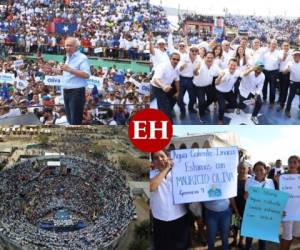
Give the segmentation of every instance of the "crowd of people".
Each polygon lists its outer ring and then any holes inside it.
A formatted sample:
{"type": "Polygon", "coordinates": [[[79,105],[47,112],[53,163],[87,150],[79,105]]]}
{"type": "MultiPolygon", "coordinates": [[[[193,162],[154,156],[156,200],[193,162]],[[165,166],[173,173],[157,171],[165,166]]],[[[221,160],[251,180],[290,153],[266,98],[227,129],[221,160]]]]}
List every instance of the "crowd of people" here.
{"type": "MultiPolygon", "coordinates": [[[[61,88],[57,86],[45,85],[45,72],[42,71],[41,64],[44,63],[42,57],[33,62],[25,60],[21,66],[15,67],[14,61],[20,60],[19,57],[9,57],[5,59],[0,59],[0,73],[6,73],[13,74],[15,81],[8,84],[2,83],[0,90],[1,94],[0,99],[0,118],[13,117],[23,114],[34,113],[42,124],[49,124],[68,125],[61,88]],[[20,80],[26,84],[20,85],[16,83],[20,80]]],[[[89,85],[86,92],[86,102],[84,108],[83,124],[102,124],[117,125],[126,124],[129,118],[138,110],[147,107],[149,100],[149,93],[139,91],[140,85],[145,85],[150,81],[148,75],[142,73],[136,74],[130,71],[124,72],[115,66],[106,68],[91,66],[91,75],[95,77],[99,77],[101,82],[98,86],[91,84],[89,85]]],[[[54,61],[48,61],[47,64],[57,67],[59,63],[54,61]]]]}
{"type": "Polygon", "coordinates": [[[171,31],[166,39],[158,37],[154,45],[154,36],[149,34],[151,61],[153,66],[152,89],[152,96],[151,100],[156,99],[158,108],[167,114],[171,121],[176,115],[173,110],[177,102],[180,110],[180,119],[185,119],[187,111],[186,106],[188,106],[188,113],[199,113],[199,124],[203,124],[212,109],[218,110],[218,124],[224,124],[224,112],[228,109],[235,109],[237,114],[243,111],[252,112],[251,120],[255,124],[259,124],[258,115],[262,106],[269,102],[269,108],[273,109],[276,103],[278,112],[284,111],[286,117],[290,118],[292,104],[300,88],[300,49],[292,49],[290,44],[287,40],[279,43],[277,39],[270,39],[265,45],[258,37],[250,41],[247,36],[236,36],[232,41],[224,40],[219,43],[216,39],[204,40],[196,44],[190,44],[183,38],[175,44],[171,31]],[[184,96],[188,91],[188,103],[184,103],[184,96]]]}
{"type": "Polygon", "coordinates": [[[103,1],[97,0],[71,1],[57,0],[53,1],[45,0],[37,0],[29,1],[13,0],[0,7],[0,55],[6,51],[9,53],[33,53],[37,52],[48,53],[64,53],[64,42],[67,36],[73,34],[80,40],[82,52],[91,55],[122,59],[149,60],[149,48],[145,35],[150,26],[154,24],[156,20],[150,18],[149,8],[150,8],[149,0],[135,1],[137,0],[103,1]],[[76,25],[73,31],[69,25],[76,25]],[[61,29],[57,28],[61,23],[63,25],[61,29]]]}
{"type": "MultiPolygon", "coordinates": [[[[253,15],[252,16],[240,15],[235,15],[228,13],[222,17],[223,21],[221,26],[224,27],[224,38],[229,40],[232,32],[236,33],[243,32],[248,35],[250,41],[256,38],[261,40],[264,43],[273,38],[281,42],[284,41],[289,41],[291,45],[296,46],[300,32],[299,23],[300,25],[300,18],[274,17],[265,17],[253,15]]],[[[191,26],[188,30],[184,30],[184,24],[189,21],[211,24],[216,24],[219,16],[207,15],[192,13],[185,13],[179,16],[179,30],[175,32],[176,36],[175,39],[180,39],[183,35],[188,40],[189,44],[194,44],[199,43],[204,39],[211,39],[215,37],[215,35],[212,30],[202,29],[197,29],[191,26]]],[[[159,30],[158,35],[167,36],[167,35],[171,26],[170,24],[163,27],[165,28],[159,30]]],[[[165,17],[164,23],[167,23],[167,17],[165,17]]],[[[163,17],[163,12],[159,14],[163,17]]]]}
{"type": "MultiPolygon", "coordinates": [[[[252,166],[249,162],[241,161],[237,167],[238,176],[237,191],[237,196],[233,198],[181,204],[174,204],[172,189],[172,170],[173,164],[166,151],[159,151],[152,154],[152,161],[153,165],[150,171],[150,206],[153,219],[153,231],[154,247],[156,250],[187,249],[191,246],[191,232],[194,231],[199,237],[201,245],[208,245],[208,250],[215,250],[216,235],[218,231],[222,245],[222,250],[229,250],[230,246],[248,250],[252,249],[253,238],[248,237],[244,237],[240,234],[241,224],[250,187],[254,187],[270,189],[279,189],[280,176],[286,174],[300,174],[300,160],[299,156],[293,155],[288,158],[287,167],[284,168],[281,160],[277,160],[272,168],[267,166],[264,162],[258,161],[252,166]],[[229,239],[232,231],[233,240],[229,246],[229,239]]],[[[300,237],[300,225],[299,221],[284,221],[281,223],[282,231],[280,241],[280,250],[289,250],[293,242],[293,237],[300,237]]],[[[258,240],[258,250],[266,250],[270,248],[267,242],[263,240],[258,240]]]]}
{"type": "Polygon", "coordinates": [[[236,28],[242,29],[248,32],[248,36],[252,38],[258,38],[265,43],[269,38],[274,38],[280,41],[289,41],[293,45],[297,45],[297,38],[300,33],[300,27],[299,29],[300,22],[300,18],[273,17],[250,16],[232,15],[228,15],[225,19],[225,25],[227,29],[236,28]]]}
{"type": "Polygon", "coordinates": [[[165,12],[163,7],[162,6],[150,5],[148,10],[150,14],[150,18],[154,21],[150,23],[149,28],[149,32],[154,32],[159,34],[160,33],[164,33],[168,31],[170,27],[170,23],[165,12]]]}
{"type": "Polygon", "coordinates": [[[60,166],[52,167],[47,164],[51,157],[39,157],[16,163],[13,167],[5,170],[0,173],[1,182],[0,187],[1,192],[0,215],[0,231],[2,235],[15,244],[22,247],[33,249],[59,249],[64,248],[81,249],[110,249],[127,229],[128,225],[133,218],[135,210],[129,189],[123,176],[116,172],[107,161],[99,159],[98,163],[74,157],[60,156],[60,166]],[[38,222],[42,220],[50,212],[62,207],[74,212],[86,221],[88,226],[78,231],[66,232],[54,232],[41,229],[38,222]]]}

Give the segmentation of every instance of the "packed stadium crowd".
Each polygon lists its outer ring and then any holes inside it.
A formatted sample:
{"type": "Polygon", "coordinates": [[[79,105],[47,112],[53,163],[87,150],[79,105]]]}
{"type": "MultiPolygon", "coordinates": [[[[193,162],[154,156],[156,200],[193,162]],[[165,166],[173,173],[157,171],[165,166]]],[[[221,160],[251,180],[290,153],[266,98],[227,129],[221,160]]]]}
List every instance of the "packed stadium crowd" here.
{"type": "MultiPolygon", "coordinates": [[[[20,57],[9,57],[5,59],[0,59],[1,64],[0,68],[0,72],[4,73],[12,74],[13,81],[7,84],[4,83],[0,89],[0,118],[12,117],[23,114],[34,113],[41,123],[46,124],[68,125],[65,111],[61,87],[46,85],[45,81],[45,73],[41,70],[40,65],[43,61],[42,57],[35,61],[24,61],[21,66],[16,67],[14,63],[20,57]]],[[[91,72],[92,76],[97,77],[99,82],[89,84],[86,93],[86,102],[84,108],[83,124],[106,124],[115,125],[126,124],[131,115],[141,108],[145,108],[149,102],[149,93],[146,91],[140,91],[140,87],[147,86],[148,78],[147,74],[140,73],[136,74],[130,71],[124,72],[115,66],[108,68],[103,67],[91,66],[91,72]]],[[[47,64],[58,66],[58,62],[48,60],[47,64]]]]}
{"type": "MultiPolygon", "coordinates": [[[[297,44],[300,33],[300,18],[280,17],[267,17],[252,15],[253,16],[241,15],[234,15],[229,13],[222,17],[224,20],[224,39],[229,39],[229,33],[233,32],[238,33],[241,31],[246,33],[250,41],[256,38],[260,39],[262,43],[266,43],[270,39],[274,38],[281,42],[284,41],[289,41],[291,45],[295,46],[297,44]]],[[[215,37],[214,32],[204,32],[204,30],[191,28],[187,31],[183,29],[184,24],[186,21],[190,21],[214,24],[219,16],[198,14],[194,13],[184,13],[179,18],[179,30],[174,32],[176,33],[175,39],[180,39],[184,35],[191,45],[192,44],[200,43],[203,39],[211,39],[215,37]]],[[[166,20],[162,22],[170,25],[163,26],[164,28],[157,31],[158,33],[166,38],[168,32],[171,27],[169,22],[167,22],[167,17],[165,17],[166,20]]],[[[163,18],[163,9],[161,15],[163,18]]],[[[156,30],[152,31],[156,33],[156,30]]]]}
{"type": "MultiPolygon", "coordinates": [[[[150,203],[151,213],[153,217],[153,226],[154,248],[158,250],[167,249],[189,249],[196,242],[201,245],[208,246],[208,250],[220,249],[220,245],[216,247],[217,233],[222,244],[221,249],[228,250],[233,248],[249,250],[254,249],[264,250],[273,249],[287,250],[292,249],[298,249],[294,244],[294,238],[300,236],[300,223],[297,219],[293,220],[286,220],[280,219],[279,224],[282,229],[277,231],[281,234],[280,241],[280,247],[277,242],[276,248],[271,247],[270,241],[262,240],[265,235],[261,235],[258,241],[258,248],[253,246],[253,237],[244,237],[241,231],[243,219],[246,215],[246,203],[250,196],[249,194],[252,187],[276,190],[280,189],[280,176],[285,175],[299,177],[300,169],[300,159],[298,155],[293,155],[288,158],[287,166],[283,166],[283,162],[279,159],[275,161],[274,165],[269,166],[260,160],[253,165],[246,161],[240,161],[237,167],[237,194],[234,198],[226,199],[215,199],[198,202],[183,202],[180,204],[174,204],[174,174],[173,167],[175,167],[168,155],[168,152],[162,151],[152,153],[153,168],[150,171],[150,203]]],[[[264,209],[258,197],[255,193],[255,198],[257,207],[254,205],[258,212],[264,209]]],[[[196,183],[204,185],[210,185],[199,180],[188,182],[192,186],[189,190],[193,190],[196,185],[190,183],[196,183]]],[[[191,180],[195,176],[201,176],[198,172],[190,173],[191,180]]],[[[186,188],[186,192],[182,191],[179,195],[192,194],[186,188]]],[[[254,224],[249,231],[254,232],[258,224],[254,224]]],[[[282,218],[288,214],[283,212],[282,218]]],[[[205,199],[201,194],[198,197],[205,199]]],[[[246,216],[251,216],[250,211],[246,216]]],[[[257,219],[251,217],[251,221],[257,219]]]]}
{"type": "Polygon", "coordinates": [[[61,167],[50,167],[47,163],[49,158],[40,157],[16,163],[13,167],[0,173],[1,182],[0,227],[1,234],[15,244],[32,249],[50,249],[72,248],[93,249],[98,248],[105,249],[113,244],[123,234],[134,215],[135,211],[129,189],[126,185],[125,178],[118,173],[105,161],[100,160],[96,163],[74,157],[60,157],[61,167]],[[54,232],[41,229],[38,222],[42,220],[48,213],[62,207],[75,212],[87,222],[88,226],[78,231],[66,232],[54,232]]]}
{"type": "Polygon", "coordinates": [[[17,52],[34,53],[38,51],[44,53],[64,53],[64,42],[67,35],[74,34],[80,40],[82,52],[91,55],[123,59],[123,58],[145,60],[149,60],[149,49],[145,35],[150,25],[156,22],[150,18],[149,7],[149,0],[135,1],[122,0],[113,2],[111,1],[89,0],[80,1],[78,0],[73,1],[55,0],[56,1],[42,0],[30,0],[26,1],[14,0],[0,7],[0,51],[3,53],[6,48],[9,53],[17,52]]]}
{"type": "Polygon", "coordinates": [[[149,28],[149,32],[152,32],[163,33],[167,32],[170,26],[170,23],[168,19],[167,18],[166,12],[164,11],[163,7],[154,5],[150,5],[149,7],[149,11],[151,19],[154,21],[150,23],[149,28]]]}
{"type": "MultiPolygon", "coordinates": [[[[153,73],[152,82],[151,100],[156,99],[158,108],[167,114],[172,121],[176,116],[173,107],[177,104],[180,110],[180,119],[184,120],[188,109],[189,113],[200,114],[199,124],[203,124],[213,107],[218,117],[218,124],[224,124],[224,113],[229,109],[235,109],[237,115],[243,111],[252,113],[251,122],[259,125],[258,115],[262,107],[268,100],[270,109],[277,105],[277,112],[284,111],[285,117],[292,118],[291,106],[298,106],[299,102],[297,95],[300,89],[300,51],[298,47],[300,43],[299,25],[296,25],[299,19],[289,20],[281,18],[265,19],[229,15],[225,17],[225,30],[230,26],[238,26],[234,37],[227,39],[226,32],[218,36],[214,35],[212,30],[205,34],[195,33],[187,34],[182,27],[177,31],[172,32],[170,28],[159,34],[155,33],[149,35],[151,60],[153,73]],[[188,91],[188,102],[183,98],[188,91]],[[240,34],[239,27],[245,32],[240,34]]],[[[211,22],[214,19],[201,15],[188,15],[184,17],[187,19],[211,22]]]]}

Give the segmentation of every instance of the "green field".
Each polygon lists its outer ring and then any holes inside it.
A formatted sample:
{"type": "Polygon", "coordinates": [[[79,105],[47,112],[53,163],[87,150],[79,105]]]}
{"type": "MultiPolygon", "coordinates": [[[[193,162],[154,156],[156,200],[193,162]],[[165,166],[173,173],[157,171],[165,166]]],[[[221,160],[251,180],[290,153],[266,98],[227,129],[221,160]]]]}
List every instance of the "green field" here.
{"type": "MultiPolygon", "coordinates": [[[[141,62],[136,61],[122,60],[118,60],[99,58],[93,57],[89,59],[89,60],[91,64],[92,65],[96,67],[100,67],[99,66],[108,68],[114,66],[112,65],[116,65],[118,69],[121,69],[125,71],[130,70],[133,72],[139,72],[148,73],[150,72],[150,68],[149,64],[141,62]]],[[[44,60],[48,61],[51,60],[60,62],[64,62],[63,61],[64,56],[62,55],[44,54],[43,56],[44,60]]],[[[28,59],[35,60],[37,56],[27,56],[26,58],[28,59]]]]}

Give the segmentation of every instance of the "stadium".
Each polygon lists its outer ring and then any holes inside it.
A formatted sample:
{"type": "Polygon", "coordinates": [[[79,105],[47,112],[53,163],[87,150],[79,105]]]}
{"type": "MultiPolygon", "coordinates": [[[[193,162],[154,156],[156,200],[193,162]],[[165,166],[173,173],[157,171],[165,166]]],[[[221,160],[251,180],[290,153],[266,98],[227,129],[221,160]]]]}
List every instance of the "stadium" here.
{"type": "Polygon", "coordinates": [[[20,161],[0,173],[1,202],[0,207],[0,240],[13,249],[116,249],[120,240],[126,235],[127,228],[135,214],[135,210],[129,189],[126,185],[125,177],[112,168],[106,160],[99,160],[95,162],[72,156],[49,156],[35,157],[20,161]]]}

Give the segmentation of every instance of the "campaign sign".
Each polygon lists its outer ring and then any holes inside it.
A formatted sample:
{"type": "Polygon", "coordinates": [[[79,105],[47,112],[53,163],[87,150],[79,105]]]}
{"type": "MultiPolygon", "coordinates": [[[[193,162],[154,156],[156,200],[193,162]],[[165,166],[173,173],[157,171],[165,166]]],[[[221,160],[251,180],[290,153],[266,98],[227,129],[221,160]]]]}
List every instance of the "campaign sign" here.
{"type": "Polygon", "coordinates": [[[175,204],[215,200],[230,198],[237,195],[237,176],[238,154],[238,147],[221,147],[219,148],[207,148],[205,149],[201,148],[178,150],[171,151],[171,155],[174,165],[172,169],[173,181],[173,195],[175,204]]]}
{"type": "Polygon", "coordinates": [[[16,82],[16,88],[20,90],[23,90],[28,86],[28,82],[25,80],[21,80],[19,78],[16,82]]]}
{"type": "Polygon", "coordinates": [[[53,76],[46,75],[44,81],[45,85],[56,86],[61,86],[62,84],[62,76],[59,75],[53,76]]]}
{"type": "Polygon", "coordinates": [[[148,83],[141,83],[139,86],[138,91],[140,94],[148,96],[150,95],[150,84],[148,83]]]}
{"type": "Polygon", "coordinates": [[[95,84],[97,88],[100,89],[102,88],[103,79],[101,77],[91,76],[90,77],[88,80],[88,88],[93,88],[94,86],[95,84]]]}
{"type": "Polygon", "coordinates": [[[270,241],[279,243],[280,225],[283,215],[283,211],[288,199],[288,194],[281,191],[264,188],[250,187],[249,194],[246,204],[242,222],[241,235],[257,239],[270,241]]]}
{"type": "Polygon", "coordinates": [[[15,78],[14,74],[10,73],[0,73],[0,83],[6,83],[13,84],[15,80],[15,78]]]}
{"type": "Polygon", "coordinates": [[[285,174],[280,176],[279,187],[280,190],[289,194],[289,196],[288,201],[284,210],[285,210],[286,214],[283,218],[284,221],[300,221],[300,209],[299,211],[300,205],[300,174],[285,174]]]}
{"type": "Polygon", "coordinates": [[[94,51],[94,53],[101,53],[102,52],[102,48],[95,48],[94,51]]]}
{"type": "Polygon", "coordinates": [[[13,62],[15,63],[14,64],[15,68],[17,68],[23,65],[24,64],[23,60],[17,60],[13,62]]]}

